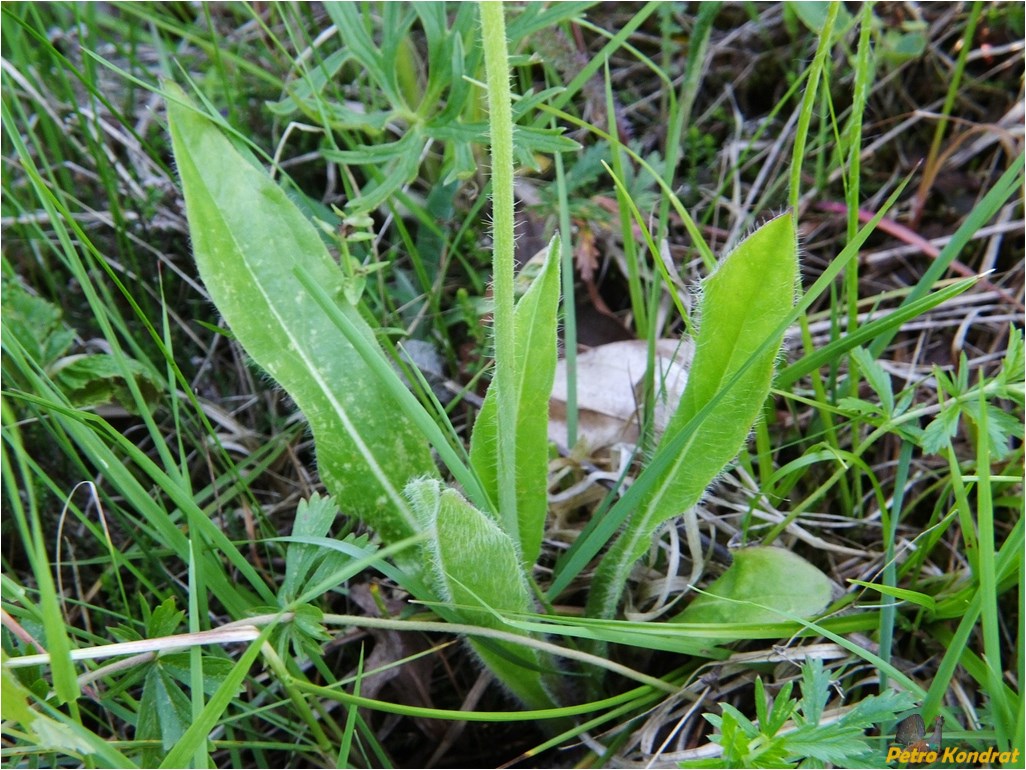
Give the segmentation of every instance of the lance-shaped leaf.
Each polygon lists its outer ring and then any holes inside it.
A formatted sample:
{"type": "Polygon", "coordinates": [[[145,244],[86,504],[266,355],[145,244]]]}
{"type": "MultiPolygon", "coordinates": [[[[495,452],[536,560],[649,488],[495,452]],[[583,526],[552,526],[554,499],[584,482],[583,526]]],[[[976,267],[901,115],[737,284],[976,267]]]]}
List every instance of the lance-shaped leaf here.
{"type": "Polygon", "coordinates": [[[693,361],[682,399],[662,438],[651,463],[654,472],[643,473],[635,483],[646,490],[621,534],[599,564],[589,597],[589,614],[612,618],[634,563],[645,553],[659,524],[694,507],[712,481],[738,452],[767,398],[782,337],[781,329],[793,307],[797,274],[797,246],[792,214],[788,213],[768,222],[742,242],[703,283],[700,324],[693,361]],[[671,462],[655,462],[660,455],[673,454],[671,462]]]}
{"type": "MultiPolygon", "coordinates": [[[[559,240],[555,237],[550,245],[541,271],[518,302],[515,309],[515,362],[496,361],[496,367],[515,365],[515,392],[508,395],[517,401],[517,418],[515,444],[518,535],[522,562],[530,568],[539,556],[547,511],[548,405],[557,363],[557,314],[559,294],[559,240]]],[[[497,400],[507,394],[498,394],[493,380],[475,423],[470,452],[472,464],[490,498],[499,501],[497,463],[497,400]]]]}
{"type": "Polygon", "coordinates": [[[289,393],[311,424],[321,476],[343,511],[356,513],[390,543],[418,532],[418,522],[402,491],[408,479],[436,473],[426,440],[412,426],[384,389],[380,388],[369,367],[302,285],[296,275],[299,268],[336,297],[339,308],[364,337],[373,342],[373,331],[342,295],[342,276],[315,228],[268,175],[245,159],[212,121],[196,110],[178,86],[168,83],[168,115],[175,158],[181,178],[195,259],[210,296],[249,356],[289,393]]]}
{"type": "MultiPolygon", "coordinates": [[[[535,609],[513,540],[501,529],[494,519],[475,508],[454,489],[442,487],[436,479],[419,479],[411,482],[405,489],[429,535],[426,547],[430,554],[430,577],[440,597],[453,605],[455,611],[468,624],[526,635],[501,621],[500,613],[529,613],[535,609]]],[[[554,671],[552,661],[532,647],[494,639],[470,640],[474,650],[508,690],[531,709],[553,708],[556,704],[544,684],[545,673],[554,671]]]]}

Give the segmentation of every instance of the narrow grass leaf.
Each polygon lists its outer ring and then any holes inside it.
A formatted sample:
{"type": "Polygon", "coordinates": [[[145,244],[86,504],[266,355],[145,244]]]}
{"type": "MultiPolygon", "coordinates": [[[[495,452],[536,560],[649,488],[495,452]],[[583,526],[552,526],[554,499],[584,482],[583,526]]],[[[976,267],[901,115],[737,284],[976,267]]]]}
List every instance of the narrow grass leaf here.
{"type": "MultiPolygon", "coordinates": [[[[994,185],[972,209],[938,256],[927,269],[902,303],[903,309],[921,299],[940,279],[974,236],[1004,206],[1011,196],[1018,194],[1022,188],[1023,172],[1026,165],[1026,155],[1020,153],[1009,165],[994,185]]],[[[899,325],[876,337],[869,348],[874,357],[879,357],[900,329],[899,325]]]]}
{"type": "Polygon", "coordinates": [[[870,342],[870,355],[878,346],[878,341],[883,338],[889,339],[910,319],[915,318],[972,288],[979,279],[973,277],[964,279],[921,297],[914,302],[904,302],[897,310],[850,331],[842,337],[803,357],[780,372],[775,382],[777,389],[786,390],[802,377],[831,362],[850,350],[864,343],[870,342]]]}
{"type": "Polygon", "coordinates": [[[850,578],[847,582],[874,590],[881,594],[912,603],[925,608],[932,612],[936,606],[936,602],[933,597],[921,592],[899,588],[895,586],[888,586],[850,578]]]}

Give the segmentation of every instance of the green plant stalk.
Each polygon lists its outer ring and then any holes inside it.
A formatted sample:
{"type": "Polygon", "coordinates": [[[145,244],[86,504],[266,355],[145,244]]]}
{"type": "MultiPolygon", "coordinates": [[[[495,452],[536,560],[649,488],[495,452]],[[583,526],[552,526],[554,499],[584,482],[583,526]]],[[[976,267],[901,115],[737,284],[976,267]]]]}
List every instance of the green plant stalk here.
{"type": "Polygon", "coordinates": [[[832,47],[832,32],[841,4],[836,2],[830,4],[828,14],[820,33],[816,54],[810,67],[810,72],[800,110],[799,120],[796,128],[790,178],[789,205],[795,211],[799,210],[801,182],[801,172],[812,118],[815,110],[816,96],[821,78],[825,70],[828,54],[832,47]]]}
{"type": "Polygon", "coordinates": [[[303,681],[289,672],[285,662],[281,659],[270,642],[264,642],[261,647],[262,656],[281,685],[299,717],[306,725],[317,744],[321,752],[327,756],[332,753],[332,743],[321,726],[320,721],[314,713],[304,695],[296,685],[303,681]]]}
{"type": "MultiPolygon", "coordinates": [[[[617,184],[616,193],[620,215],[621,236],[624,246],[624,257],[626,262],[629,296],[636,334],[639,339],[647,339],[649,325],[645,303],[638,257],[638,250],[632,231],[628,203],[633,203],[621,186],[617,184]]],[[[610,154],[615,174],[619,179],[625,178],[622,160],[622,150],[619,138],[612,87],[607,61],[604,71],[604,79],[608,128],[610,139],[610,154]]],[[[654,260],[659,261],[659,253],[653,252],[654,260]]],[[[650,403],[646,394],[646,403],[650,403]]]]}
{"type": "MultiPolygon", "coordinates": [[[[575,738],[587,731],[593,731],[601,725],[614,720],[626,714],[635,714],[644,712],[647,708],[655,705],[658,700],[666,700],[660,691],[644,688],[636,688],[624,694],[631,698],[618,706],[596,717],[578,724],[572,729],[563,732],[523,753],[517,761],[524,761],[547,750],[564,744],[567,740],[575,738]]],[[[625,699],[623,695],[618,698],[625,699]]]]}
{"type": "MultiPolygon", "coordinates": [[[[848,181],[846,186],[847,212],[847,230],[848,240],[854,238],[858,230],[858,210],[860,203],[860,184],[862,129],[863,118],[872,72],[870,32],[872,27],[872,1],[863,5],[860,21],[860,34],[855,63],[852,110],[850,115],[846,140],[848,144],[848,181]]],[[[848,330],[857,326],[859,273],[857,260],[845,270],[846,297],[848,304],[848,330]]],[[[853,382],[851,388],[858,388],[853,382]]]]}
{"type": "MultiPolygon", "coordinates": [[[[540,554],[547,513],[547,408],[557,365],[557,325],[560,269],[559,246],[555,239],[550,244],[544,265],[514,309],[515,351],[513,390],[504,394],[517,404],[517,421],[514,439],[518,545],[522,566],[529,575],[540,554]]],[[[492,500],[498,500],[497,411],[499,393],[493,382],[477,415],[470,443],[470,459],[474,470],[492,500]]],[[[487,511],[494,514],[494,505],[487,511]]]]}
{"type": "MultiPolygon", "coordinates": [[[[895,549],[897,528],[903,508],[909,469],[912,457],[913,444],[905,439],[901,446],[894,484],[894,489],[890,508],[881,508],[881,523],[883,528],[884,564],[882,575],[883,586],[897,588],[897,573],[895,561],[895,549]]],[[[897,609],[895,602],[891,601],[882,607],[880,617],[879,640],[881,658],[890,662],[897,609]]],[[[886,674],[881,671],[881,690],[887,686],[886,674]]]]}
{"type": "Polygon", "coordinates": [[[564,353],[566,368],[567,393],[566,408],[567,448],[572,449],[577,443],[578,435],[577,380],[577,335],[572,236],[568,198],[562,158],[562,154],[556,153],[554,159],[559,206],[560,250],[563,305],[564,353]]]}
{"type": "MultiPolygon", "coordinates": [[[[202,616],[199,607],[199,597],[207,594],[201,572],[197,567],[194,552],[196,543],[189,541],[188,579],[189,583],[189,615],[188,620],[190,633],[197,633],[202,630],[200,625],[202,616]]],[[[203,684],[204,680],[203,671],[202,650],[198,645],[189,649],[190,661],[190,695],[191,717],[193,722],[199,719],[205,705],[203,684]]],[[[198,744],[192,759],[194,767],[205,767],[210,763],[205,744],[198,744]]]]}
{"type": "Polygon", "coordinates": [[[514,310],[514,201],[513,130],[504,8],[502,3],[484,0],[479,3],[487,80],[491,152],[492,180],[494,338],[496,363],[494,381],[497,392],[497,458],[499,515],[505,529],[516,544],[520,542],[516,492],[516,455],[517,403],[515,397],[516,362],[514,310]]]}
{"type": "MultiPolygon", "coordinates": [[[[801,173],[805,157],[811,123],[815,110],[819,85],[825,76],[829,53],[832,48],[834,23],[842,6],[838,1],[830,4],[828,15],[820,32],[816,53],[809,69],[809,74],[796,128],[791,167],[789,198],[791,207],[797,212],[801,195],[801,173]]],[[[836,450],[841,446],[828,410],[818,409],[819,416],[829,441],[836,450]]],[[[830,402],[826,395],[826,388],[820,373],[816,370],[811,379],[817,402],[822,405],[830,402]]],[[[813,351],[807,316],[803,314],[799,320],[804,350],[813,351]]],[[[841,478],[843,499],[850,500],[847,478],[841,478]]],[[[853,260],[851,265],[857,264],[857,260],[853,260]]]]}
{"type": "MultiPolygon", "coordinates": [[[[700,4],[695,25],[690,38],[684,76],[677,99],[671,101],[669,124],[664,152],[665,162],[666,183],[673,188],[679,152],[684,145],[693,107],[700,88],[701,79],[705,71],[705,61],[708,50],[712,25],[720,6],[720,2],[708,2],[700,4]]],[[[665,238],[668,230],[669,199],[664,196],[660,200],[658,233],[657,238],[660,242],[665,238]]]]}
{"type": "MultiPolygon", "coordinates": [[[[339,746],[336,767],[351,767],[349,759],[352,749],[352,743],[359,709],[351,705],[346,710],[346,719],[342,739],[339,746]]],[[[362,681],[364,672],[363,668],[364,664],[363,647],[361,647],[353,689],[354,696],[360,697],[362,681]]]]}
{"type": "Polygon", "coordinates": [[[978,0],[971,6],[970,15],[963,34],[958,58],[951,76],[947,93],[940,114],[940,119],[936,125],[930,148],[923,168],[927,170],[916,196],[919,202],[916,208],[916,224],[921,211],[929,185],[934,177],[928,173],[936,164],[944,134],[946,130],[955,100],[960,92],[960,84],[965,71],[968,55],[973,50],[972,41],[984,4],[978,0]]]}
{"type": "Polygon", "coordinates": [[[994,511],[990,472],[990,438],[987,428],[988,406],[984,391],[985,380],[981,371],[978,399],[979,411],[979,421],[977,425],[977,450],[976,465],[978,478],[976,487],[977,499],[976,509],[979,551],[978,571],[977,576],[982,605],[982,631],[987,672],[987,681],[993,712],[994,723],[998,744],[1007,750],[1013,727],[1011,721],[1012,715],[1010,705],[1002,695],[1002,677],[1001,642],[999,626],[998,588],[995,567],[994,511]]]}

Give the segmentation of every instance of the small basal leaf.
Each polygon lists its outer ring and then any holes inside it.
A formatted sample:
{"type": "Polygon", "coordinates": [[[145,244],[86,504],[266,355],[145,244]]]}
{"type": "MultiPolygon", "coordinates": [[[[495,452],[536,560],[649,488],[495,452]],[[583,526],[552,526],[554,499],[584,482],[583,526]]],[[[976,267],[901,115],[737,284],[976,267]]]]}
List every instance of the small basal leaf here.
{"type": "Polygon", "coordinates": [[[787,619],[784,615],[810,619],[825,610],[832,598],[833,584],[820,570],[794,553],[780,548],[757,546],[735,551],[733,565],[673,620],[684,623],[778,623],[787,619]]]}

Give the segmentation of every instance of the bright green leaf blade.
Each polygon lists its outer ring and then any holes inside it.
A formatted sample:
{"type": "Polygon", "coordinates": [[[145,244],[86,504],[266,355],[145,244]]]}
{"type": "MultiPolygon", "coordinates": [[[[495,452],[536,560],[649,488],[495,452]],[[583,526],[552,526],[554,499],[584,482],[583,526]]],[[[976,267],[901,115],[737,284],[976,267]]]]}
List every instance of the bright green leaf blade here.
{"type": "MultiPolygon", "coordinates": [[[[515,628],[504,622],[497,613],[526,613],[534,609],[530,591],[513,541],[492,518],[473,507],[455,489],[443,489],[437,480],[421,479],[410,483],[406,490],[425,527],[431,534],[428,544],[436,589],[442,598],[456,607],[465,622],[488,628],[516,632],[515,628]]],[[[556,705],[543,683],[542,672],[553,667],[535,648],[492,640],[470,642],[480,657],[506,687],[529,708],[549,708],[556,705]]]]}
{"type": "Polygon", "coordinates": [[[760,546],[742,549],[734,553],[733,565],[703,593],[696,597],[687,608],[671,621],[682,623],[774,623],[782,620],[782,614],[806,618],[820,614],[831,603],[833,584],[818,568],[791,552],[780,548],[760,546]]]}
{"type": "MultiPolygon", "coordinates": [[[[427,444],[421,435],[413,430],[390,396],[378,389],[366,363],[337,331],[321,307],[310,301],[295,272],[300,267],[323,287],[341,291],[342,277],[315,229],[275,183],[243,159],[212,121],[191,108],[181,89],[169,83],[168,113],[174,150],[183,186],[196,260],[205,283],[216,305],[249,355],[291,394],[310,422],[317,447],[321,476],[340,505],[361,517],[390,543],[417,532],[416,519],[401,491],[409,478],[436,473],[427,444]]],[[[369,340],[374,335],[355,308],[339,298],[339,308],[369,340]]]]}
{"type": "MultiPolygon", "coordinates": [[[[557,360],[557,317],[560,283],[559,240],[555,237],[550,244],[544,267],[516,306],[514,319],[516,336],[516,366],[517,432],[515,440],[517,503],[521,557],[524,565],[534,565],[540,552],[547,507],[547,446],[548,403],[552,388],[557,360]]],[[[472,464],[492,501],[498,501],[497,445],[497,401],[499,396],[493,382],[475,423],[470,452],[472,464]]],[[[497,361],[496,366],[505,366],[507,362],[497,361]]]]}
{"type": "Polygon", "coordinates": [[[768,222],[739,245],[704,283],[700,327],[696,342],[696,350],[686,389],[656,451],[657,457],[707,406],[712,405],[673,461],[668,465],[628,522],[625,530],[600,563],[589,599],[589,615],[612,618],[633,565],[649,546],[653,534],[661,523],[693,507],[713,479],[737,453],[758,416],[769,391],[782,338],[778,330],[793,308],[797,275],[797,246],[793,216],[789,213],[768,222]],[[744,368],[742,378],[735,377],[744,368]]]}
{"type": "Polygon", "coordinates": [[[874,590],[881,594],[912,603],[923,607],[932,612],[936,609],[936,600],[931,596],[921,592],[854,579],[849,579],[848,582],[874,590]]]}

